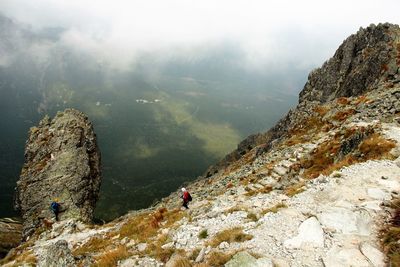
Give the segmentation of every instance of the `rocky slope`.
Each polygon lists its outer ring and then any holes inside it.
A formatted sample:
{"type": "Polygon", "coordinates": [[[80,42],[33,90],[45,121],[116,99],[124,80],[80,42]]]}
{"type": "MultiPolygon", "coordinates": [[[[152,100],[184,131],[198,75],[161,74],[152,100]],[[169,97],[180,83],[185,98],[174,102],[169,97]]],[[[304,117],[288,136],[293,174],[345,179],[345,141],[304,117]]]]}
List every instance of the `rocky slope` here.
{"type": "MultiPolygon", "coordinates": [[[[181,210],[178,190],[149,209],[132,212],[106,225],[100,226],[87,225],[72,219],[56,223],[49,229],[41,228],[26,243],[10,252],[3,264],[7,266],[36,264],[42,266],[261,266],[381,266],[398,264],[395,257],[387,258],[381,245],[388,240],[380,234],[383,226],[391,222],[392,209],[390,203],[399,198],[400,182],[400,41],[399,26],[384,24],[363,29],[346,39],[332,59],[313,72],[300,95],[300,104],[267,133],[255,135],[241,143],[238,150],[227,157],[225,161],[209,171],[208,176],[186,186],[194,197],[189,210],[181,210]]],[[[392,245],[392,255],[398,246],[392,245]]]]}
{"type": "Polygon", "coordinates": [[[60,219],[73,218],[87,223],[91,222],[101,183],[100,162],[100,155],[92,125],[86,116],[80,112],[72,109],[68,109],[63,112],[59,112],[52,121],[47,116],[40,122],[38,127],[32,127],[26,144],[25,155],[25,161],[19,181],[17,182],[15,208],[20,210],[23,220],[23,235],[25,239],[33,233],[36,227],[42,223],[42,219],[50,219],[55,216],[50,212],[50,205],[55,198],[61,205],[60,219]]]}

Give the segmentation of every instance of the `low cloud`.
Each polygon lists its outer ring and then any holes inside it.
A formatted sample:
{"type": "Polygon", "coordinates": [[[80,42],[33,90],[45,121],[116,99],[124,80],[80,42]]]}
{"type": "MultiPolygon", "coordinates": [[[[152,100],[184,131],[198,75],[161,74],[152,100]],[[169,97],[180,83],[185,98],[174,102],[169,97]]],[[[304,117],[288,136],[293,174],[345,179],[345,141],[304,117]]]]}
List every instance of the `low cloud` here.
{"type": "MultiPolygon", "coordinates": [[[[230,42],[239,46],[243,52],[243,67],[261,71],[270,66],[277,68],[295,63],[297,68],[309,68],[320,63],[333,53],[336,48],[349,34],[354,32],[361,26],[367,26],[371,23],[387,22],[399,23],[400,19],[397,14],[400,4],[396,1],[339,1],[329,3],[313,0],[297,2],[289,1],[230,1],[226,0],[216,1],[208,0],[192,2],[184,0],[150,1],[125,1],[121,0],[111,1],[79,0],[64,1],[44,0],[29,1],[25,0],[3,0],[0,5],[0,9],[5,15],[30,25],[35,29],[46,27],[62,27],[66,29],[60,40],[63,44],[91,53],[101,60],[112,63],[115,67],[124,68],[134,65],[142,54],[153,53],[161,57],[160,61],[178,57],[192,58],[197,56],[202,47],[216,46],[222,42],[230,42]]],[[[3,65],[8,59],[3,56],[0,61],[3,65]]]]}

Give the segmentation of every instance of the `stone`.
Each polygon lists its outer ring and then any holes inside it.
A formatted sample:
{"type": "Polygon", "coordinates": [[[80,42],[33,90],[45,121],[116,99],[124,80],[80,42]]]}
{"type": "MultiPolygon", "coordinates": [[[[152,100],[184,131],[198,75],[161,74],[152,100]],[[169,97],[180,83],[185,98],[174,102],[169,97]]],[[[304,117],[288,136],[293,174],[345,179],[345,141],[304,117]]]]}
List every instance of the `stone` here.
{"type": "Polygon", "coordinates": [[[369,259],[373,266],[378,267],[384,267],[385,265],[385,257],[383,253],[375,247],[366,242],[365,242],[361,244],[360,249],[363,255],[369,259]]]}
{"type": "Polygon", "coordinates": [[[76,264],[74,258],[71,253],[70,248],[69,250],[67,241],[63,240],[59,240],[54,244],[50,245],[47,249],[39,258],[38,266],[59,267],[69,267],[76,266],[76,264]]]}
{"type": "Polygon", "coordinates": [[[385,193],[384,191],[378,188],[370,188],[366,190],[368,195],[369,196],[374,199],[381,200],[390,200],[391,198],[390,194],[385,193]]]}
{"type": "Polygon", "coordinates": [[[364,257],[360,251],[358,249],[354,248],[344,248],[334,247],[328,251],[327,255],[323,259],[324,266],[329,267],[355,266],[360,267],[369,267],[371,266],[369,262],[366,257],[364,257]]]}
{"type": "Polygon", "coordinates": [[[354,211],[350,209],[346,208],[338,207],[332,207],[321,213],[317,215],[318,221],[322,224],[324,228],[333,229],[336,231],[346,234],[350,234],[369,235],[371,232],[371,218],[368,212],[362,209],[354,211]]]}
{"type": "Polygon", "coordinates": [[[196,263],[202,262],[204,258],[206,250],[206,249],[204,246],[200,251],[198,255],[195,260],[196,263]]]}
{"type": "Polygon", "coordinates": [[[137,246],[138,251],[141,252],[145,251],[147,247],[147,243],[139,243],[137,246]]]}
{"type": "Polygon", "coordinates": [[[31,128],[25,149],[25,161],[16,187],[15,200],[15,208],[20,211],[23,219],[23,237],[25,238],[33,233],[34,229],[41,224],[43,211],[48,211],[53,200],[57,199],[61,206],[59,220],[73,219],[88,223],[92,222],[95,206],[98,199],[101,180],[100,154],[92,124],[84,114],[74,109],[67,109],[63,112],[59,112],[52,121],[47,116],[40,122],[38,127],[31,128]]]}
{"type": "Polygon", "coordinates": [[[319,222],[315,217],[311,217],[305,221],[300,225],[297,236],[291,239],[289,239],[284,242],[284,246],[289,249],[307,247],[307,248],[320,247],[324,247],[324,238],[323,231],[319,222]]]}
{"type": "Polygon", "coordinates": [[[223,242],[221,242],[218,247],[219,249],[223,250],[229,248],[229,243],[225,241],[223,242]]]}
{"type": "Polygon", "coordinates": [[[286,174],[287,172],[287,168],[286,168],[282,166],[278,166],[274,168],[273,171],[275,173],[279,175],[280,176],[282,176],[286,174]]]}
{"type": "Polygon", "coordinates": [[[22,223],[19,221],[9,218],[2,218],[4,219],[0,219],[0,259],[4,257],[5,257],[9,250],[19,245],[21,241],[22,235],[22,223]]]}
{"type": "Polygon", "coordinates": [[[257,259],[249,254],[249,253],[245,251],[243,251],[236,253],[232,258],[232,259],[227,262],[224,266],[227,267],[273,267],[274,265],[272,261],[270,259],[266,258],[261,258],[257,259]]]}
{"type": "Polygon", "coordinates": [[[174,242],[171,242],[167,243],[161,246],[162,249],[168,249],[173,247],[174,246],[174,242]]]}

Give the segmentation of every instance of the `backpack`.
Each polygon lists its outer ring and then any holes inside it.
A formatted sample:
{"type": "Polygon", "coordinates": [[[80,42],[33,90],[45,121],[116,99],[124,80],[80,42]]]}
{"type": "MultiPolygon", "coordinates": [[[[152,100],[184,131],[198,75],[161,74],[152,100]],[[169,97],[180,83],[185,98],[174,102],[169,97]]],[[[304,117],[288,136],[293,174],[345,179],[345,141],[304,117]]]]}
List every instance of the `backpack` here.
{"type": "Polygon", "coordinates": [[[191,197],[190,193],[188,193],[188,201],[192,201],[192,195],[191,197]]]}
{"type": "Polygon", "coordinates": [[[52,202],[51,205],[51,210],[53,211],[57,211],[59,208],[59,204],[56,202],[52,202]]]}

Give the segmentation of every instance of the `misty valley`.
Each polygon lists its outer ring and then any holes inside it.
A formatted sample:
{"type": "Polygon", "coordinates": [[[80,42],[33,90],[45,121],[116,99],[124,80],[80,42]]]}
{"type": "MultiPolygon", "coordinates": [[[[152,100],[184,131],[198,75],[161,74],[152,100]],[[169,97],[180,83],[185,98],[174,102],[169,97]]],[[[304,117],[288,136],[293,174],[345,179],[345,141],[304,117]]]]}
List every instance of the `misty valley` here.
{"type": "Polygon", "coordinates": [[[272,68],[261,71],[255,71],[244,66],[241,49],[230,42],[223,42],[206,50],[193,51],[189,53],[167,50],[152,54],[144,53],[138,54],[131,65],[120,67],[89,50],[81,50],[63,42],[64,28],[47,28],[35,30],[0,15],[0,141],[0,217],[15,216],[12,205],[15,184],[19,176],[24,159],[24,146],[29,128],[37,124],[47,114],[51,117],[66,108],[75,108],[87,114],[94,126],[102,156],[103,179],[99,201],[96,210],[97,217],[108,221],[129,210],[143,208],[176,190],[178,186],[203,174],[205,170],[235,148],[238,143],[249,134],[264,131],[270,127],[296,103],[297,93],[304,83],[308,71],[290,67],[276,70],[272,68]]]}

